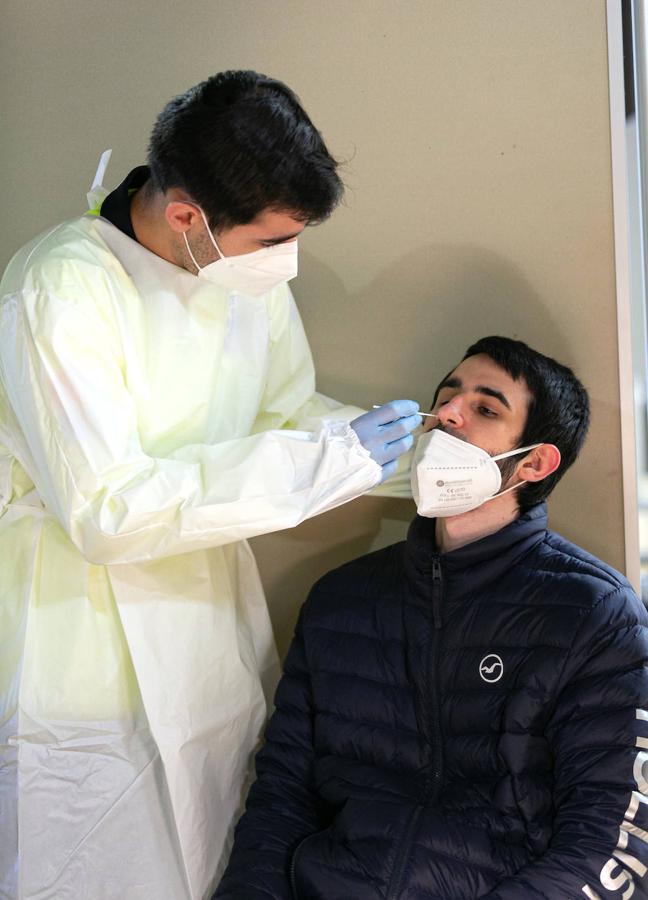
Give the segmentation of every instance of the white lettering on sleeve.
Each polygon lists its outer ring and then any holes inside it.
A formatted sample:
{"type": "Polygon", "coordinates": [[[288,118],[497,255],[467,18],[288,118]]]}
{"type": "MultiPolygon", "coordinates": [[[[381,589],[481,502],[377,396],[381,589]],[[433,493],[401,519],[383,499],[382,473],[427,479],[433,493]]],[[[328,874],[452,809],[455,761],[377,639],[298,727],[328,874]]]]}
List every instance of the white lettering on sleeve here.
{"type": "Polygon", "coordinates": [[[627,870],[621,868],[620,864],[611,858],[604,866],[601,872],[600,879],[602,886],[608,890],[620,890],[625,883],[629,883],[628,889],[622,895],[622,900],[628,900],[633,895],[635,888],[632,876],[627,870]],[[616,867],[620,869],[618,875],[613,875],[613,871],[616,867]]]}
{"type": "MultiPolygon", "coordinates": [[[[642,879],[648,869],[641,861],[631,854],[624,852],[628,846],[629,834],[648,845],[648,832],[633,824],[640,805],[648,803],[648,737],[636,736],[635,745],[638,749],[633,765],[633,776],[638,789],[632,791],[629,803],[620,827],[619,838],[612,856],[603,867],[600,874],[601,885],[608,890],[620,890],[624,885],[628,885],[622,896],[622,900],[628,900],[634,894],[635,888],[634,878],[630,870],[642,879]]],[[[636,720],[648,721],[648,710],[636,709],[636,720]]]]}

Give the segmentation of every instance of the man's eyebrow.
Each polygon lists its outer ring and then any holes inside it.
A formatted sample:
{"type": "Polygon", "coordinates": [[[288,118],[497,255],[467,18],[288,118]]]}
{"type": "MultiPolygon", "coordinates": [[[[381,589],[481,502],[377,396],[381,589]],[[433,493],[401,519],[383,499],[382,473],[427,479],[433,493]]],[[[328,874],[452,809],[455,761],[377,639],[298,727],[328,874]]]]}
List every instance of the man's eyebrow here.
{"type": "MultiPolygon", "coordinates": [[[[507,409],[511,410],[510,404],[507,398],[501,391],[482,385],[477,385],[474,389],[474,391],[496,399],[504,405],[507,409]]],[[[444,388],[462,388],[462,380],[455,376],[451,376],[443,380],[438,389],[437,394],[444,388]]]]}
{"type": "Polygon", "coordinates": [[[500,391],[490,388],[486,386],[476,386],[475,391],[492,397],[500,401],[507,409],[511,410],[511,406],[505,395],[500,391]]]}
{"type": "Polygon", "coordinates": [[[285,242],[293,239],[297,237],[301,234],[301,231],[294,233],[283,236],[267,238],[258,238],[257,240],[262,243],[277,244],[285,242]]]}
{"type": "Polygon", "coordinates": [[[444,388],[448,387],[451,388],[460,388],[462,385],[461,379],[455,376],[448,376],[440,383],[437,389],[437,394],[444,388]]]}

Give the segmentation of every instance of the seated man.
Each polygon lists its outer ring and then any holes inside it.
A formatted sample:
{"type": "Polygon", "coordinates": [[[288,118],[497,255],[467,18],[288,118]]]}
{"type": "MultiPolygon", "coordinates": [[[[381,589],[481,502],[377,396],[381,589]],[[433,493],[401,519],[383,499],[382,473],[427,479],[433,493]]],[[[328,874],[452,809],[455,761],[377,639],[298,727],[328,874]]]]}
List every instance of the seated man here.
{"type": "Polygon", "coordinates": [[[476,343],[437,389],[431,428],[419,439],[411,478],[419,512],[405,541],[352,562],[321,578],[305,604],[286,663],[246,811],[238,826],[232,856],[216,897],[226,900],[463,900],[563,900],[648,897],[648,617],[624,576],[548,529],[545,500],[580,450],[589,423],[588,395],[570,370],[517,341],[491,336],[476,343]]]}

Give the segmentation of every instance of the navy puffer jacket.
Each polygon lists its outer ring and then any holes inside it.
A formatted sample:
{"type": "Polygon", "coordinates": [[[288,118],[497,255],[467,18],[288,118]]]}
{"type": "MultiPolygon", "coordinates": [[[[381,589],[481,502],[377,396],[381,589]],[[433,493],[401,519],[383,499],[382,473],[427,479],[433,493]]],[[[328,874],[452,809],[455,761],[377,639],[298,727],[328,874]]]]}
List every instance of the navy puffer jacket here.
{"type": "Polygon", "coordinates": [[[440,556],[434,542],[434,521],[416,517],[407,541],[364,557],[331,572],[316,585],[304,607],[276,697],[276,711],[268,727],[265,747],[257,758],[257,779],[237,831],[233,855],[216,896],[225,900],[393,900],[554,900],[647,897],[648,829],[648,621],[643,607],[623,576],[546,528],[546,510],[542,504],[494,535],[440,556]]]}

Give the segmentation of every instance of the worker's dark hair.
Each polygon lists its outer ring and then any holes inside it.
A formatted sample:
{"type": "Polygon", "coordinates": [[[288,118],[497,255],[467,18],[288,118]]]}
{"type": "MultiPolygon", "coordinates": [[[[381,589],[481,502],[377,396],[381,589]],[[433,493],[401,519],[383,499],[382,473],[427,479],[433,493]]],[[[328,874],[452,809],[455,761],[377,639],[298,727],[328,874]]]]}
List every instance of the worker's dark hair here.
{"type": "MultiPolygon", "coordinates": [[[[479,340],[468,348],[463,359],[480,354],[486,355],[516,381],[523,379],[531,395],[525,426],[515,446],[522,447],[537,443],[552,443],[560,450],[561,462],[557,470],[539,482],[529,482],[515,491],[520,513],[524,513],[549,496],[560,479],[576,459],[582,447],[589,427],[590,411],[587,391],[571,369],[542,354],[520,341],[501,336],[489,336],[479,340]]],[[[515,457],[502,461],[503,479],[513,470],[522,457],[515,457]]],[[[435,404],[439,391],[438,387],[434,399],[435,404]]]]}
{"type": "Polygon", "coordinates": [[[281,82],[252,71],[227,71],[212,76],[169,102],[157,119],[151,135],[148,156],[153,188],[162,192],[172,187],[181,187],[202,207],[212,228],[216,230],[250,222],[265,209],[287,212],[298,219],[313,225],[327,218],[341,199],[344,188],[336,170],[338,164],[328,151],[321,136],[291,90],[281,82]]]}

